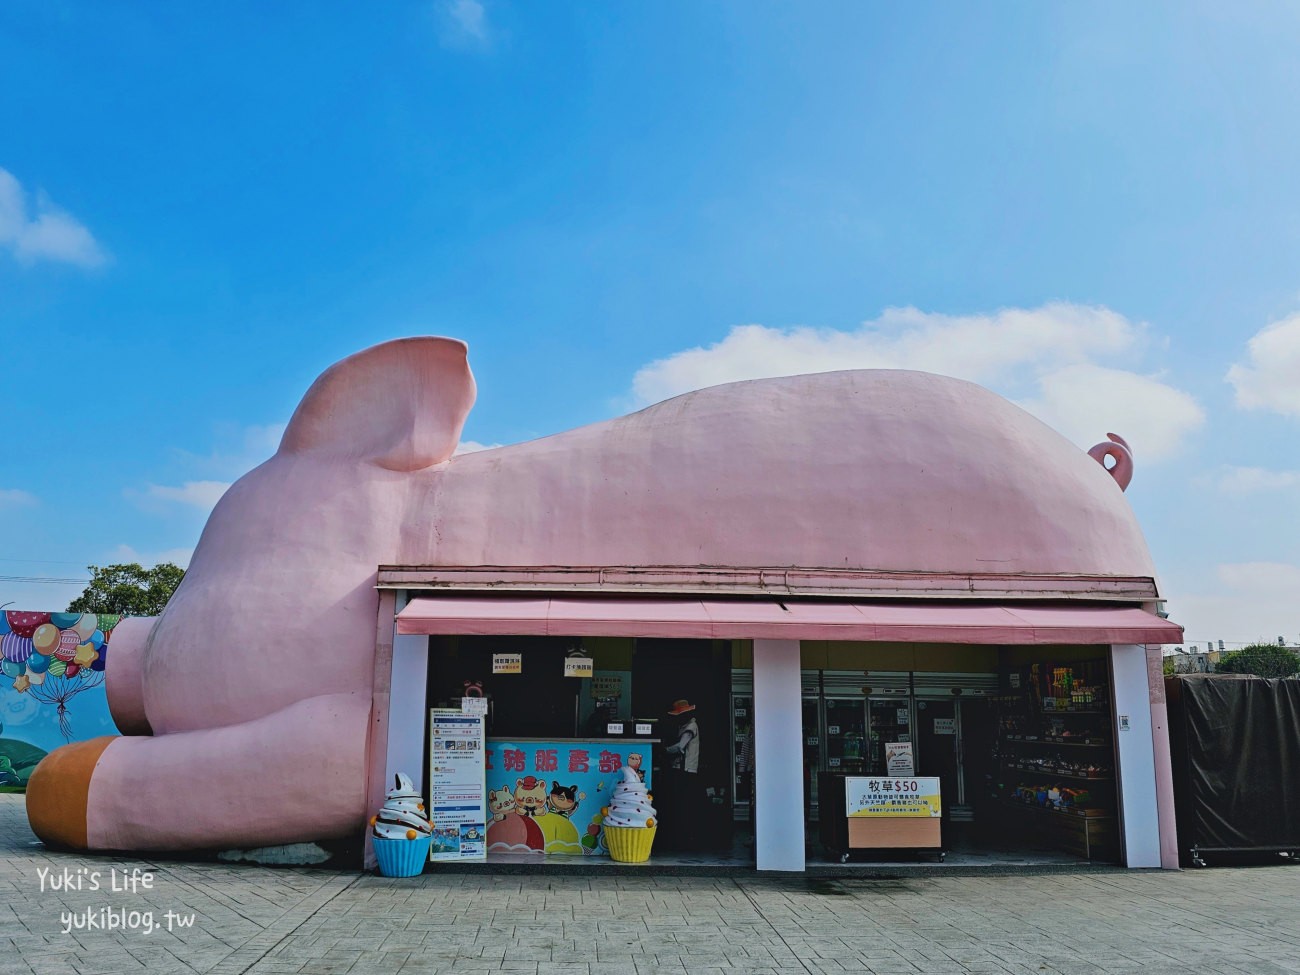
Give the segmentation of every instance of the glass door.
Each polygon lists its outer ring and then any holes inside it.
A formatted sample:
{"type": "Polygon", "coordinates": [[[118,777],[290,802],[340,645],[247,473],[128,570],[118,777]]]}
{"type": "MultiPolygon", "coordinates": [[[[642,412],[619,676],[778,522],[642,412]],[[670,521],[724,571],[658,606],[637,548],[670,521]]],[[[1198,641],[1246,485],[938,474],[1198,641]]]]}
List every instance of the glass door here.
{"type": "Polygon", "coordinates": [[[918,702],[918,734],[919,762],[918,775],[939,777],[941,781],[941,792],[945,809],[962,802],[962,790],[959,783],[959,726],[956,713],[957,702],[950,698],[937,700],[923,700],[918,702]]]}
{"type": "Polygon", "coordinates": [[[802,701],[803,764],[804,786],[804,811],[807,820],[814,821],[817,817],[817,773],[821,768],[821,753],[823,738],[817,696],[805,696],[802,701]]]}
{"type": "Polygon", "coordinates": [[[867,735],[865,706],[862,698],[829,698],[825,700],[826,728],[826,771],[849,774],[860,774],[865,770],[867,735]]]}
{"type": "Polygon", "coordinates": [[[869,723],[864,770],[868,775],[887,775],[886,751],[885,744],[893,742],[913,742],[911,719],[911,700],[905,697],[873,698],[868,700],[869,723]]]}

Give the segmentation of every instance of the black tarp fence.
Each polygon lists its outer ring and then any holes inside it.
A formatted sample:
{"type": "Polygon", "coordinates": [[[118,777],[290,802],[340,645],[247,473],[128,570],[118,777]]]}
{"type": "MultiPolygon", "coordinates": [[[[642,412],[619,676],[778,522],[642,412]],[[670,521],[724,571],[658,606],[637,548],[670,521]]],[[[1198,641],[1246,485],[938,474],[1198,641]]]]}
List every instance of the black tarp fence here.
{"type": "Polygon", "coordinates": [[[1199,861],[1204,853],[1300,852],[1300,678],[1268,679],[1242,675],[1179,675],[1166,678],[1180,860],[1186,865],[1199,861]]]}

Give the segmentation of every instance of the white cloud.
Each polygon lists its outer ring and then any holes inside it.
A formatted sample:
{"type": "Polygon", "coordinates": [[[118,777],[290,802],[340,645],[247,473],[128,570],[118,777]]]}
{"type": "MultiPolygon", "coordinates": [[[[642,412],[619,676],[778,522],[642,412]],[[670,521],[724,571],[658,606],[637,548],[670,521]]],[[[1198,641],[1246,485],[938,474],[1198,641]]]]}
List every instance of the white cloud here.
{"type": "Polygon", "coordinates": [[[1300,591],[1300,565],[1276,562],[1223,563],[1216,567],[1213,582],[1201,593],[1169,594],[1168,607],[1172,619],[1184,626],[1186,643],[1201,643],[1223,640],[1230,645],[1259,641],[1276,642],[1278,636],[1283,636],[1288,644],[1300,642],[1300,614],[1296,610],[1295,594],[1300,591]]]}
{"type": "Polygon", "coordinates": [[[1295,488],[1300,488],[1300,471],[1279,471],[1256,467],[1225,466],[1218,473],[1215,482],[1221,491],[1231,494],[1246,494],[1295,488]]]}
{"type": "Polygon", "coordinates": [[[1018,404],[1076,443],[1089,444],[1104,439],[1098,431],[1121,433],[1132,446],[1137,462],[1163,460],[1175,455],[1186,438],[1204,423],[1205,413],[1190,395],[1149,377],[1132,372],[1081,363],[1048,373],[1039,378],[1039,395],[1018,404]]]}
{"type": "Polygon", "coordinates": [[[214,426],[213,437],[215,445],[209,453],[202,454],[179,448],[173,451],[175,459],[182,468],[193,475],[205,476],[212,480],[233,480],[261,464],[275,453],[288,424],[282,423],[242,426],[225,423],[214,426]]]}
{"type": "Polygon", "coordinates": [[[209,511],[231,485],[227,482],[213,481],[203,481],[188,481],[178,487],[155,485],[149,485],[145,493],[147,498],[189,505],[209,511]]]}
{"type": "Polygon", "coordinates": [[[1121,434],[1133,445],[1138,458],[1159,459],[1176,453],[1186,435],[1200,426],[1205,416],[1191,396],[1150,375],[1114,367],[1140,361],[1150,341],[1147,327],[1107,308],[1057,302],[1032,309],[1004,309],[989,315],[950,316],[906,308],[889,309],[854,330],[804,327],[781,329],[757,325],[735,326],[723,340],[711,346],[685,350],[641,368],[633,378],[633,396],[640,406],[694,389],[737,380],[857,368],[914,369],[958,377],[988,385],[1013,398],[1084,447],[1100,441],[1109,430],[1121,434]]]}
{"type": "Polygon", "coordinates": [[[490,33],[485,6],[478,0],[441,0],[437,7],[441,40],[447,46],[486,46],[490,40],[490,33]]]}
{"type": "Polygon", "coordinates": [[[1237,406],[1249,409],[1263,409],[1290,416],[1300,417],[1300,314],[1295,314],[1269,325],[1255,334],[1247,343],[1247,362],[1234,364],[1228,371],[1226,380],[1234,386],[1237,406]]]}
{"type": "Polygon", "coordinates": [[[55,206],[40,194],[37,198],[34,212],[29,212],[27,195],[19,181],[8,171],[0,168],[0,245],[8,248],[22,264],[33,264],[41,260],[59,261],[86,267],[95,267],[105,263],[108,257],[88,229],[69,214],[55,206]]]}
{"type": "Polygon", "coordinates": [[[245,428],[243,434],[244,447],[250,456],[256,456],[259,462],[275,453],[287,427],[287,423],[282,422],[262,425],[252,425],[245,428]]]}
{"type": "Polygon", "coordinates": [[[37,503],[36,497],[28,492],[18,489],[0,489],[0,507],[13,507],[33,505],[37,503]]]}
{"type": "Polygon", "coordinates": [[[148,484],[141,488],[127,488],[123,494],[146,510],[156,513],[166,512],[173,505],[187,506],[206,512],[210,511],[235,479],[261,464],[275,453],[286,427],[283,422],[263,425],[238,426],[231,424],[219,424],[214,431],[215,448],[208,454],[199,454],[178,448],[173,450],[173,461],[180,470],[194,478],[175,485],[148,484]]]}
{"type": "Polygon", "coordinates": [[[148,568],[166,562],[170,562],[183,568],[187,568],[192,557],[194,549],[181,547],[151,552],[141,552],[129,545],[122,542],[111,552],[107,564],[137,563],[148,568]]]}
{"type": "Polygon", "coordinates": [[[1287,563],[1273,562],[1226,563],[1218,566],[1217,575],[1223,584],[1234,590],[1293,597],[1300,589],[1300,566],[1287,563]]]}

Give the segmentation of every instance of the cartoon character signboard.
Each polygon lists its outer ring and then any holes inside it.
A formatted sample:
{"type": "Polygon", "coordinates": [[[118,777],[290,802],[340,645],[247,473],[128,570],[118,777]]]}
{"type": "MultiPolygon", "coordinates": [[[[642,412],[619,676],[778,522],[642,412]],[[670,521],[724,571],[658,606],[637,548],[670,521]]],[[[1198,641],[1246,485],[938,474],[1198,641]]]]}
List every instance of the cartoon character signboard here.
{"type": "Polygon", "coordinates": [[[651,743],[629,740],[617,742],[528,742],[488,741],[486,754],[489,816],[486,850],[493,853],[512,852],[560,855],[609,855],[603,839],[603,816],[619,777],[619,768],[625,765],[640,770],[649,786],[651,743]]]}

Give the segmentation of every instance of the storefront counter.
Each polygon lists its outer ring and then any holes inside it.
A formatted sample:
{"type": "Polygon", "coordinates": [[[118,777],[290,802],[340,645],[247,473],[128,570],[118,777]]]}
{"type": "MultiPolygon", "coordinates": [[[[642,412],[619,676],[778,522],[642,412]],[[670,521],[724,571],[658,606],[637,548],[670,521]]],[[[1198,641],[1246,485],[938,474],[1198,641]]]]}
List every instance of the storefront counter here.
{"type": "Polygon", "coordinates": [[[602,836],[603,807],[607,806],[624,764],[638,770],[647,786],[651,786],[651,752],[658,739],[638,738],[488,738],[486,744],[488,852],[527,852],[557,855],[609,855],[602,836]]]}

